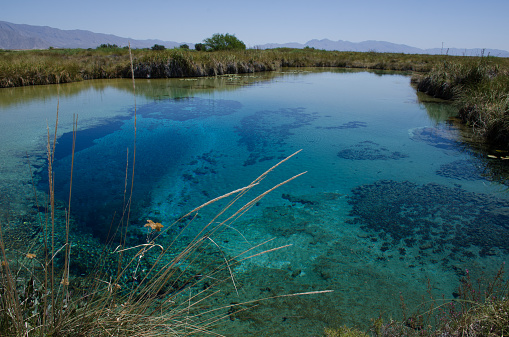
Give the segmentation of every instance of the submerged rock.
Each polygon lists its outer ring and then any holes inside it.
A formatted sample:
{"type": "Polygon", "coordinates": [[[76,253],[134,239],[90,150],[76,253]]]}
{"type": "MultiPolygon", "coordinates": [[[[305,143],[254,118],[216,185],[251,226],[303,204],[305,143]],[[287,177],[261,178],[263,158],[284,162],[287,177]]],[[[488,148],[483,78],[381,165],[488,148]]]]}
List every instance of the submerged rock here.
{"type": "Polygon", "coordinates": [[[292,135],[294,130],[309,125],[317,118],[316,113],[312,113],[306,112],[304,108],[289,108],[272,111],[272,110],[259,111],[254,114],[244,117],[239,126],[235,127],[235,131],[239,136],[238,144],[246,147],[250,154],[244,163],[244,166],[251,165],[274,158],[280,158],[282,154],[277,151],[283,150],[286,144],[286,140],[292,135]]]}

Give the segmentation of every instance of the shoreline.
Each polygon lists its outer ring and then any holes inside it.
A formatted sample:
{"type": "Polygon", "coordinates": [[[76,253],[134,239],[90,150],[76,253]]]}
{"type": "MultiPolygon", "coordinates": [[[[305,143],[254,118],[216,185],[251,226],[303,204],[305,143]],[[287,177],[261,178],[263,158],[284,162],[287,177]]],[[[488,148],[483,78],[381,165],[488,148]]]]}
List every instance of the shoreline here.
{"type": "MultiPolygon", "coordinates": [[[[181,49],[172,49],[160,51],[141,49],[132,49],[134,77],[150,79],[161,78],[195,78],[233,74],[241,74],[280,70],[289,67],[329,67],[374,70],[405,71],[413,72],[412,83],[416,85],[417,90],[434,97],[453,101],[459,110],[459,119],[479,133],[491,147],[509,149],[509,101],[507,97],[509,90],[509,58],[436,55],[382,53],[374,52],[345,52],[310,49],[301,49],[279,48],[280,49],[205,52],[181,49]]],[[[59,49],[22,51],[0,50],[0,88],[67,83],[95,79],[132,78],[128,48],[99,48],[94,50],[90,49],[59,49]]]]}

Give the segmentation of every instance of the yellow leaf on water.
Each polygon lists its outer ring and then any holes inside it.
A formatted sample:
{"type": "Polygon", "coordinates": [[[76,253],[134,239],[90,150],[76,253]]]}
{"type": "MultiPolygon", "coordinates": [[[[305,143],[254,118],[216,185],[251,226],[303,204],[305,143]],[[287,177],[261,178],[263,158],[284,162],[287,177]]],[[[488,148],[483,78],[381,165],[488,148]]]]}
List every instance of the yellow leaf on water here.
{"type": "Polygon", "coordinates": [[[161,223],[156,223],[151,220],[147,220],[147,223],[143,226],[145,227],[149,227],[154,230],[159,231],[164,227],[161,223]]]}

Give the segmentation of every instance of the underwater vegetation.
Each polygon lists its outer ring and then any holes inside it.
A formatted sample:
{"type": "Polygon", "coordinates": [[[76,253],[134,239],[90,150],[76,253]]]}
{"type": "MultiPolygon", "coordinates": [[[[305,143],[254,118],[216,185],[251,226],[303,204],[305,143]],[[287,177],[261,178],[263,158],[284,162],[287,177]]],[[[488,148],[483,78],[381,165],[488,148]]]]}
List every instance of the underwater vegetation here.
{"type": "Polygon", "coordinates": [[[440,261],[445,268],[451,268],[458,259],[475,254],[482,257],[496,254],[500,251],[509,252],[509,202],[492,196],[466,191],[458,187],[454,188],[434,183],[419,185],[406,181],[402,182],[384,180],[355,188],[349,202],[352,206],[351,214],[354,218],[349,222],[359,224],[368,231],[377,233],[387,249],[399,249],[401,255],[407,248],[417,247],[420,253],[414,256],[436,255],[435,260],[440,261]]]}
{"type": "Polygon", "coordinates": [[[250,154],[244,163],[244,166],[252,165],[258,162],[280,158],[284,150],[285,140],[293,134],[293,130],[308,125],[317,118],[316,113],[312,113],[306,112],[304,108],[288,108],[272,111],[270,110],[258,111],[254,114],[245,117],[241,120],[240,125],[235,128],[240,137],[238,141],[239,145],[246,147],[250,154]]]}
{"type": "Polygon", "coordinates": [[[478,163],[472,160],[457,160],[450,163],[441,165],[439,169],[436,172],[436,174],[441,176],[458,180],[478,180],[486,178],[483,174],[483,167],[478,163]]]}
{"type": "Polygon", "coordinates": [[[420,141],[432,146],[442,149],[447,150],[456,150],[460,149],[465,146],[461,142],[456,139],[454,139],[454,135],[450,133],[448,129],[435,128],[429,127],[425,127],[421,128],[412,129],[410,133],[410,138],[416,141],[420,141]]]}
{"type": "Polygon", "coordinates": [[[367,123],[366,122],[358,121],[350,121],[352,122],[348,122],[341,125],[333,126],[319,126],[315,128],[320,129],[333,130],[336,129],[340,130],[349,129],[353,129],[367,127],[367,123]]]}
{"type": "Polygon", "coordinates": [[[408,155],[403,153],[397,152],[392,152],[388,149],[372,141],[362,141],[338,152],[337,156],[344,159],[359,160],[395,160],[409,157],[408,155]]]}

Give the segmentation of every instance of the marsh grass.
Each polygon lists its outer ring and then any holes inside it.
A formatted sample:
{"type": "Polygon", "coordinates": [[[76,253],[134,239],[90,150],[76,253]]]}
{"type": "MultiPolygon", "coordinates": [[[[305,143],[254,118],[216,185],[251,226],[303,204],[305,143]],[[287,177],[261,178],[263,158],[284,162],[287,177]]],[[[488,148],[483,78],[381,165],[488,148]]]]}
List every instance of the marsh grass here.
{"type": "Polygon", "coordinates": [[[417,85],[417,89],[435,97],[453,100],[459,110],[459,117],[476,132],[485,138],[489,143],[506,148],[509,146],[509,60],[482,56],[477,58],[467,58],[461,62],[456,62],[449,60],[437,63],[427,74],[414,76],[413,80],[417,85]]]}
{"type": "MultiPolygon", "coordinates": [[[[440,55],[420,55],[368,52],[370,53],[329,51],[310,49],[301,49],[279,48],[280,49],[225,51],[207,52],[182,49],[172,49],[157,51],[140,49],[132,51],[135,77],[143,78],[196,77],[278,70],[283,67],[336,67],[426,72],[445,59],[463,62],[465,58],[440,55]]],[[[91,79],[110,78],[130,78],[131,74],[130,70],[129,51],[123,48],[100,48],[92,50],[72,49],[63,49],[20,51],[0,51],[0,87],[10,87],[43,84],[62,83],[91,79]]]]}

